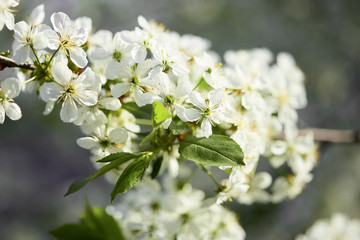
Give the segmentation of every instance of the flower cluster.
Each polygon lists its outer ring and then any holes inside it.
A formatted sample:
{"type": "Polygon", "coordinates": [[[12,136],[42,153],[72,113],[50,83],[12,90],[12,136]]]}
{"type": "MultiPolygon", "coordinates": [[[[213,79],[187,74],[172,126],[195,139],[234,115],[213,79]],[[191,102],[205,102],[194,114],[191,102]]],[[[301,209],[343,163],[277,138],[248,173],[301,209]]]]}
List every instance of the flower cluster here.
{"type": "MultiPolygon", "coordinates": [[[[135,176],[132,185],[141,177],[151,172],[152,178],[167,173],[175,179],[187,164],[180,153],[181,144],[189,139],[210,139],[217,135],[226,136],[244,155],[241,164],[218,164],[215,153],[211,166],[216,166],[228,173],[228,177],[217,184],[217,204],[232,198],[243,204],[277,202],[297,196],[312,179],[311,172],[317,161],[317,148],[311,133],[300,134],[297,125],[297,110],[305,107],[307,103],[304,85],[304,76],[289,53],[280,53],[275,56],[267,49],[226,51],[223,65],[218,54],[210,49],[210,41],[194,35],[182,35],[168,30],[162,25],[139,16],[136,29],[120,31],[114,34],[107,30],[93,32],[91,19],[84,16],[73,21],[63,12],[54,13],[50,18],[52,27],[42,24],[45,17],[44,6],[40,5],[33,10],[28,21],[19,21],[14,27],[13,58],[20,63],[29,63],[34,66],[34,70],[17,71],[17,79],[12,78],[1,81],[0,100],[0,123],[4,123],[5,113],[12,121],[21,118],[20,108],[11,100],[22,91],[34,90],[46,104],[44,115],[52,112],[56,104],[61,104],[60,117],[62,121],[80,126],[86,136],[77,140],[79,146],[91,151],[93,164],[98,168],[113,164],[112,160],[96,162],[117,153],[135,154],[120,165],[106,171],[111,182],[123,180],[123,174],[130,166],[141,174],[135,176]],[[259,164],[269,165],[268,170],[256,171],[259,164]],[[161,113],[153,110],[160,105],[161,113]],[[131,163],[127,160],[137,158],[131,163]]],[[[241,239],[244,234],[240,226],[232,227],[216,216],[219,211],[233,219],[233,215],[218,205],[203,207],[204,194],[186,184],[182,189],[166,188],[164,192],[154,180],[152,189],[149,184],[128,195],[123,206],[126,211],[120,214],[114,213],[131,230],[128,235],[150,236],[159,239],[177,236],[178,239],[216,239],[217,234],[221,232],[222,239],[232,239],[232,234],[237,235],[236,239],[241,239]],[[179,202],[173,210],[164,201],[179,202]],[[212,218],[212,225],[206,225],[204,218],[212,218]]],[[[13,17],[9,8],[17,5],[17,1],[2,1],[0,6],[6,25],[10,30],[13,17]]],[[[200,164],[203,170],[210,171],[200,164]]]]}
{"type": "Polygon", "coordinates": [[[349,240],[355,240],[360,239],[360,221],[357,219],[349,219],[349,217],[340,213],[338,213],[333,215],[330,219],[322,219],[315,222],[313,226],[308,229],[305,234],[298,235],[295,240],[319,240],[323,239],[334,240],[338,239],[349,240]]]}
{"type": "Polygon", "coordinates": [[[129,192],[118,206],[111,205],[107,207],[106,211],[120,221],[123,228],[128,239],[211,239],[245,239],[245,232],[238,223],[236,215],[223,207],[214,203],[204,201],[206,195],[200,190],[193,189],[189,183],[181,184],[173,180],[173,178],[167,178],[163,190],[158,182],[148,179],[145,180],[138,185],[136,191],[129,192]]]}

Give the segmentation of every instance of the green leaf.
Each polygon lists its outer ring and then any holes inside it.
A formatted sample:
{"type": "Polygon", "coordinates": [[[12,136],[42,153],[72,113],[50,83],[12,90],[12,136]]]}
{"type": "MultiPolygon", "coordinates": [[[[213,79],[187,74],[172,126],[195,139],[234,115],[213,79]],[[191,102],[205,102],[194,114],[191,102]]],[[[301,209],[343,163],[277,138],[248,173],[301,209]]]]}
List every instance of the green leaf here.
{"type": "Polygon", "coordinates": [[[128,153],[117,153],[108,156],[98,161],[101,162],[110,162],[110,163],[104,166],[94,173],[91,177],[78,181],[74,182],[69,188],[65,196],[67,196],[73,193],[78,191],[91,181],[102,175],[124,163],[136,157],[137,155],[132,154],[128,153]]]}
{"type": "Polygon", "coordinates": [[[124,109],[128,111],[134,115],[137,119],[151,119],[151,114],[152,110],[151,105],[146,105],[142,107],[136,106],[138,105],[134,102],[128,102],[122,104],[122,109],[124,109]]]}
{"type": "Polygon", "coordinates": [[[156,178],[159,173],[159,171],[160,171],[163,160],[163,157],[162,156],[158,158],[154,161],[152,168],[153,167],[151,174],[151,178],[153,179],[156,178]]]}
{"type": "Polygon", "coordinates": [[[90,207],[87,203],[82,217],[80,218],[81,222],[79,223],[72,223],[63,225],[58,228],[51,231],[50,234],[59,240],[79,240],[83,239],[90,240],[125,240],[117,221],[102,208],[100,207],[90,207]]]}
{"type": "Polygon", "coordinates": [[[175,136],[176,135],[183,133],[186,128],[186,123],[180,120],[181,119],[176,120],[174,118],[169,127],[169,128],[175,136]]]}
{"type": "Polygon", "coordinates": [[[158,126],[167,119],[171,117],[172,116],[166,108],[160,102],[156,101],[153,103],[152,116],[153,121],[153,125],[154,129],[157,125],[158,126]]]}
{"type": "Polygon", "coordinates": [[[157,129],[159,128],[155,128],[149,133],[151,134],[149,134],[143,138],[140,144],[141,147],[145,142],[150,141],[150,142],[154,140],[155,140],[157,132],[157,129]]]}
{"type": "Polygon", "coordinates": [[[139,157],[126,167],[122,174],[120,176],[116,183],[116,184],[111,194],[111,202],[113,202],[117,195],[125,192],[134,186],[137,181],[141,178],[145,171],[148,167],[150,163],[153,159],[153,154],[149,155],[139,157]]]}
{"type": "Polygon", "coordinates": [[[99,234],[90,229],[85,225],[81,223],[69,223],[71,224],[66,224],[59,227],[51,231],[50,230],[50,234],[58,240],[77,240],[81,239],[94,240],[101,240],[103,239],[99,234]]]}
{"type": "Polygon", "coordinates": [[[98,162],[103,162],[101,163],[107,162],[111,162],[115,160],[122,159],[130,159],[134,158],[139,155],[126,152],[121,152],[117,153],[111,154],[97,161],[98,162]]]}
{"type": "Polygon", "coordinates": [[[194,138],[183,140],[180,144],[179,152],[181,156],[186,159],[190,160],[203,165],[214,166],[235,166],[244,165],[243,158],[243,153],[240,147],[234,140],[227,136],[221,135],[213,135],[208,138],[194,138]]]}
{"type": "Polygon", "coordinates": [[[100,233],[103,238],[103,239],[112,240],[120,240],[124,239],[124,237],[121,231],[117,222],[111,215],[107,214],[105,210],[101,207],[92,207],[88,204],[86,204],[84,213],[82,217],[81,218],[82,222],[87,225],[89,229],[93,229],[95,232],[100,233]]]}

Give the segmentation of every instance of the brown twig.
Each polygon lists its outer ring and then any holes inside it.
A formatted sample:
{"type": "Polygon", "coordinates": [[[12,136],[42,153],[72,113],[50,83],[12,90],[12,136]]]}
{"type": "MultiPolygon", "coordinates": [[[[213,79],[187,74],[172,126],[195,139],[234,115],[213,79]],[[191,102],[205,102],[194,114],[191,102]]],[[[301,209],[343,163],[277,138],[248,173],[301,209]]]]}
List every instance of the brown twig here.
{"type": "MultiPolygon", "coordinates": [[[[355,130],[342,130],[328,129],[310,128],[306,128],[308,129],[303,129],[299,130],[299,135],[303,136],[311,132],[314,134],[314,140],[319,142],[340,143],[360,143],[360,132],[355,130]]],[[[282,140],[286,137],[282,135],[277,137],[277,139],[282,140]]]]}
{"type": "Polygon", "coordinates": [[[13,59],[3,56],[0,56],[0,71],[7,67],[13,68],[14,67],[30,70],[35,70],[35,66],[33,64],[23,63],[25,64],[20,64],[16,63],[13,59]]]}

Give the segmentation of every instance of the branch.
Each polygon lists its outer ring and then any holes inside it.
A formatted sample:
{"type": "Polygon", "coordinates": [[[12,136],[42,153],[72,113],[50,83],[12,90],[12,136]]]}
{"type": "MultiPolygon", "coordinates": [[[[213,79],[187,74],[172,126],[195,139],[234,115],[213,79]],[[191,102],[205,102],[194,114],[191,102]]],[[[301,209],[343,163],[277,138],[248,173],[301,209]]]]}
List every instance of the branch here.
{"type": "Polygon", "coordinates": [[[13,68],[14,67],[30,70],[35,70],[35,66],[33,64],[23,63],[25,64],[20,64],[16,63],[13,59],[7,57],[1,56],[0,57],[0,71],[7,67],[13,68]]]}
{"type": "MultiPolygon", "coordinates": [[[[307,129],[303,129],[299,130],[299,135],[303,136],[311,132],[314,134],[314,140],[319,142],[340,143],[360,143],[360,132],[356,130],[343,130],[325,129],[313,128],[309,128],[307,129]]],[[[282,140],[286,139],[284,135],[282,135],[277,137],[277,139],[282,140]]]]}

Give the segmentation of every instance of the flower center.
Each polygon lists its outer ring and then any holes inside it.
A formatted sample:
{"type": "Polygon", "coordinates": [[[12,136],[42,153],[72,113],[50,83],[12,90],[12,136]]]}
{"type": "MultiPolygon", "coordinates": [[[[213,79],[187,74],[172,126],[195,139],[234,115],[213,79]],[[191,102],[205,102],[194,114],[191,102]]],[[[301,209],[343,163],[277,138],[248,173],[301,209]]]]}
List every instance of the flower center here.
{"type": "Polygon", "coordinates": [[[174,98],[172,95],[166,95],[164,99],[164,102],[165,106],[168,106],[173,104],[175,99],[174,98]]]}
{"type": "Polygon", "coordinates": [[[118,62],[120,62],[122,57],[122,56],[121,52],[120,52],[115,49],[114,53],[113,54],[113,59],[117,61],[118,62]]]}

